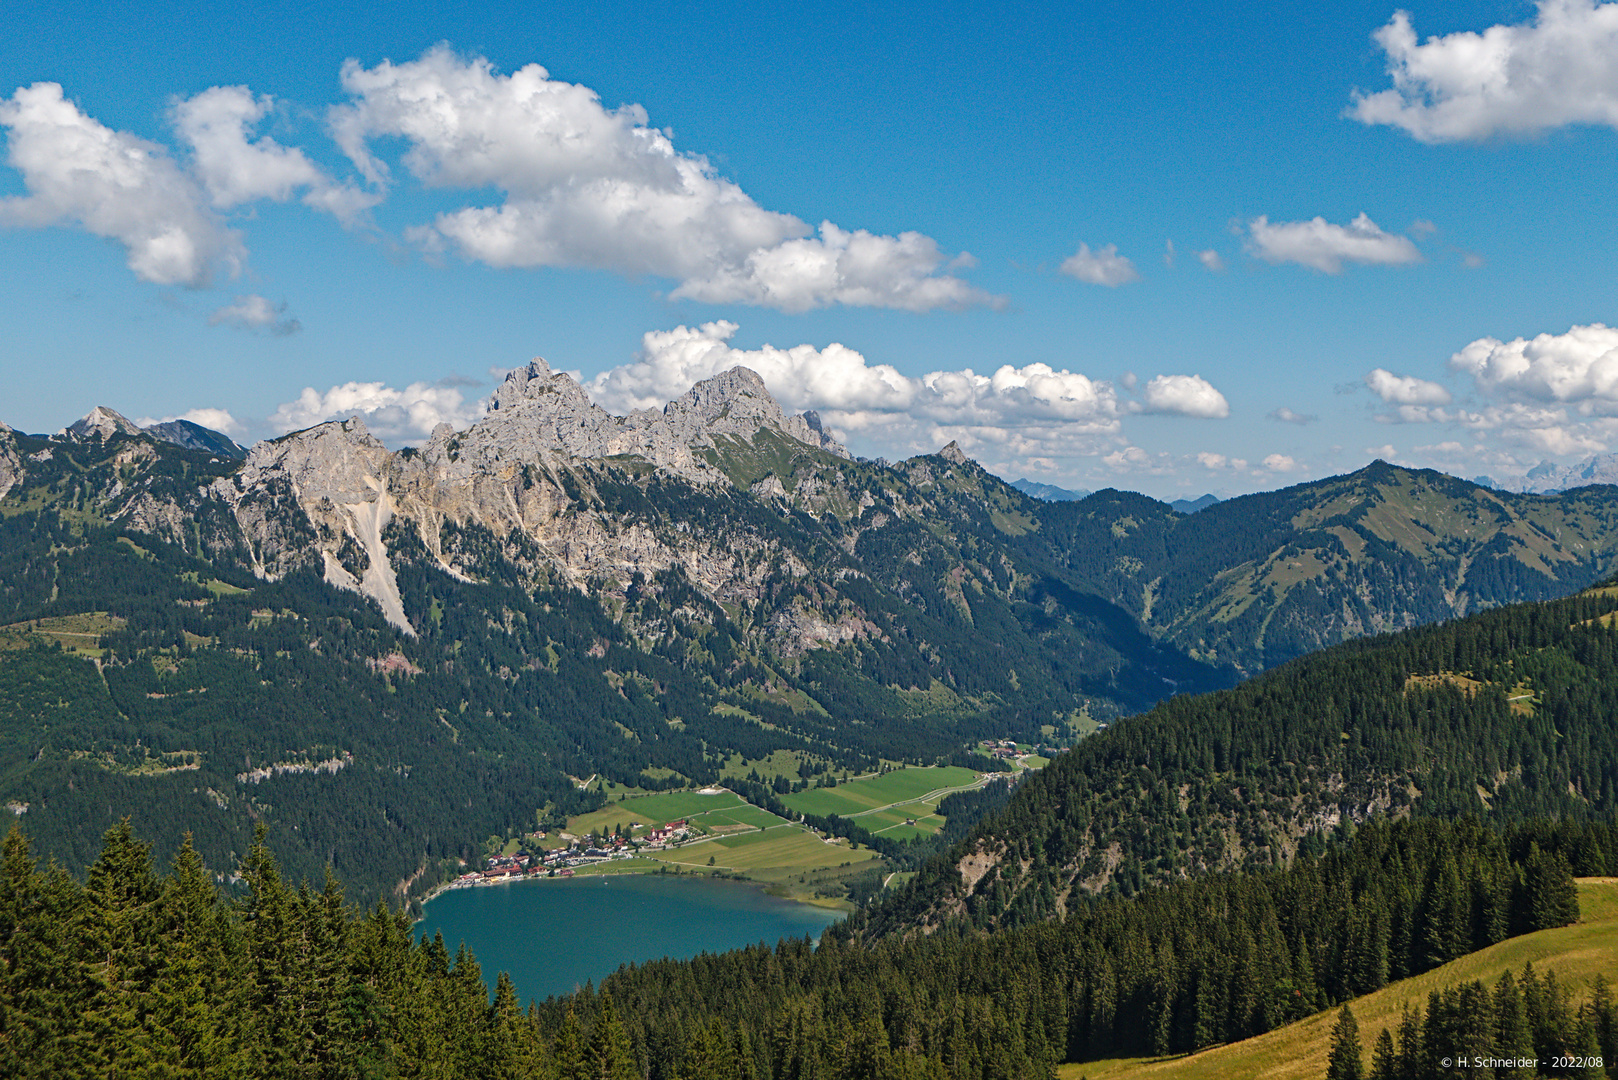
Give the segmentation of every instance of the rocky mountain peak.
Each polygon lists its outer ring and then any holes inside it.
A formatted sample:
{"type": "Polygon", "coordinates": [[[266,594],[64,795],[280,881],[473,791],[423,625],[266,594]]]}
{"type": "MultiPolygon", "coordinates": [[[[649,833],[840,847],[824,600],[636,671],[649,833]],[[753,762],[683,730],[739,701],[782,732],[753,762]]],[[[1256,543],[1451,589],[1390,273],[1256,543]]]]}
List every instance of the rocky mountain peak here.
{"type": "Polygon", "coordinates": [[[964,452],[957,442],[953,440],[938,452],[938,456],[956,465],[965,465],[971,460],[964,452]]]}
{"type": "Polygon", "coordinates": [[[668,404],[663,410],[662,418],[674,432],[706,443],[705,435],[737,435],[748,439],[762,427],[769,426],[785,429],[786,415],[768,390],[761,377],[749,368],[738,366],[695,384],[686,394],[668,404]]]}
{"type": "Polygon", "coordinates": [[[167,442],[190,449],[203,451],[226,458],[240,460],[245,458],[246,450],[222,433],[187,420],[177,419],[149,425],[142,430],[147,434],[167,442]]]}
{"type": "Polygon", "coordinates": [[[117,412],[103,406],[96,406],[84,417],[65,428],[61,434],[71,441],[82,442],[95,441],[104,442],[118,434],[137,436],[141,434],[141,429],[131,421],[117,412]]]}
{"type": "Polygon", "coordinates": [[[246,489],[266,473],[283,474],[303,497],[328,498],[335,503],[375,500],[386,462],[392,457],[386,446],[373,436],[359,417],[327,422],[279,438],[258,443],[249,451],[238,485],[246,489]]]}
{"type": "Polygon", "coordinates": [[[489,408],[490,412],[517,408],[529,403],[545,403],[554,408],[564,402],[566,406],[590,408],[590,403],[582,388],[570,375],[552,370],[544,359],[535,357],[528,365],[510,371],[491,397],[489,408]]]}
{"type": "Polygon", "coordinates": [[[630,424],[645,423],[655,426],[660,419],[674,438],[691,447],[711,446],[715,435],[738,437],[750,441],[763,428],[772,428],[808,445],[848,458],[849,452],[822,429],[819,415],[812,412],[788,416],[769,391],[761,376],[746,366],[736,366],[694,385],[691,390],[666,406],[661,414],[637,414],[629,419],[630,424]]]}

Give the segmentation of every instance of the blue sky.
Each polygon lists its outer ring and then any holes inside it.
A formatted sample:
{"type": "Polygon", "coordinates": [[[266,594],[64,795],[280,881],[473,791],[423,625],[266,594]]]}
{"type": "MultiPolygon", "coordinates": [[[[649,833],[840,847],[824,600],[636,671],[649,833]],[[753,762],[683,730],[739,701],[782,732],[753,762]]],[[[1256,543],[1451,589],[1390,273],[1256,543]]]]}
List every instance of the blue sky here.
{"type": "Polygon", "coordinates": [[[9,10],[0,52],[0,356],[6,388],[0,418],[22,430],[54,430],[101,403],[140,419],[190,415],[247,441],[356,411],[391,444],[419,440],[435,422],[469,423],[501,371],[542,355],[615,411],[660,401],[733,362],[754,365],[790,408],[817,408],[857,453],[899,457],[955,440],[996,472],[1078,487],[1122,486],[1164,496],[1264,489],[1356,468],[1374,457],[1508,479],[1545,458],[1568,461],[1618,448],[1618,348],[1610,184],[1618,109],[1618,3],[1415,4],[1401,23],[1391,3],[1025,5],[800,5],[781,15],[752,5],[483,4],[463,14],[404,4],[353,13],[304,5],[98,5],[67,17],[40,4],[9,10]]]}

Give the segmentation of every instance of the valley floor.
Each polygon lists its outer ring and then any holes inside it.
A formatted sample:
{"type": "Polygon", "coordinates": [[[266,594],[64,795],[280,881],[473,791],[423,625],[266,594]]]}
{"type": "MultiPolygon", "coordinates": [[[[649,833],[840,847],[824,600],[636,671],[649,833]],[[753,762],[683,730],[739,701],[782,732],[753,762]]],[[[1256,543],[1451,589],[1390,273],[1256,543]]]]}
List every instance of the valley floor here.
{"type": "MultiPolygon", "coordinates": [[[[570,866],[569,877],[668,872],[720,873],[748,879],[770,887],[770,892],[815,905],[851,911],[852,907],[842,896],[842,879],[866,871],[880,856],[875,852],[753,806],[725,787],[648,794],[625,791],[601,809],[569,819],[566,830],[546,836],[541,845],[553,851],[591,835],[622,835],[627,842],[619,857],[570,866]],[[673,824],[681,825],[678,837],[646,845],[638,842],[673,824]]],[[[901,768],[851,779],[830,788],[814,788],[782,797],[782,802],[797,812],[845,817],[880,835],[899,840],[935,834],[945,822],[934,811],[948,795],[981,787],[995,776],[956,766],[901,768]]],[[[507,853],[516,851],[521,842],[512,840],[507,853]]]]}

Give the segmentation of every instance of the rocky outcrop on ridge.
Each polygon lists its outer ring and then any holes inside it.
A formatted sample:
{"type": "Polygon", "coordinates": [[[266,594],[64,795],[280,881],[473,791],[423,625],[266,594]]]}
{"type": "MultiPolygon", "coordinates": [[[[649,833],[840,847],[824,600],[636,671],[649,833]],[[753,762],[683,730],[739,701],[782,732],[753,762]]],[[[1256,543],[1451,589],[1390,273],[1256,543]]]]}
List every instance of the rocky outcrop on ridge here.
{"type": "MultiPolygon", "coordinates": [[[[848,459],[847,451],[822,431],[815,416],[786,416],[756,373],[740,367],[700,383],[661,410],[643,410],[619,418],[594,405],[574,379],[537,360],[507,375],[482,419],[460,433],[442,424],[420,449],[392,453],[356,419],[331,422],[254,446],[239,473],[214,482],[211,492],[230,505],[250,549],[255,572],[276,577],[315,560],[328,583],[370,595],[396,627],[414,633],[402,606],[387,540],[390,524],[408,525],[441,569],[462,579],[476,577],[479,569],[456,546],[467,529],[481,529],[507,543],[509,558],[577,585],[617,582],[679,566],[699,589],[719,600],[754,598],[770,565],[795,565],[790,553],[763,550],[770,544],[719,523],[702,533],[674,528],[654,517],[627,517],[593,510],[604,468],[649,468],[662,479],[711,490],[735,487],[721,465],[729,449],[765,438],[801,443],[802,449],[848,459]]],[[[814,619],[783,623],[783,634],[807,641],[848,634],[814,619]]]]}
{"type": "Polygon", "coordinates": [[[0,499],[4,497],[22,478],[22,466],[12,428],[0,422],[0,499]]]}

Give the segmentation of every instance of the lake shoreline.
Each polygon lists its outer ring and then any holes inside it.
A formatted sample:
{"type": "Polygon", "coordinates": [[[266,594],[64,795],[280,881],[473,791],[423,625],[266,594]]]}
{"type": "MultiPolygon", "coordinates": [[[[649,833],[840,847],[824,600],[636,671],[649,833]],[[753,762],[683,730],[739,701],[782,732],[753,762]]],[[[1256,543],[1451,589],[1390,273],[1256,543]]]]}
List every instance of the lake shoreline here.
{"type": "Polygon", "coordinates": [[[463,881],[456,879],[436,885],[420,901],[422,914],[412,920],[412,927],[427,919],[427,905],[447,893],[475,889],[499,887],[539,881],[566,882],[586,881],[593,878],[662,877],[724,881],[753,888],[773,898],[824,911],[834,911],[845,917],[859,909],[849,901],[830,898],[805,898],[778,884],[754,879],[715,873],[662,869],[657,870],[636,868],[612,873],[584,873],[567,877],[545,874],[512,876],[486,880],[463,881]]]}
{"type": "Polygon", "coordinates": [[[509,973],[523,998],[543,999],[607,977],[626,964],[643,964],[667,958],[680,959],[789,940],[817,942],[827,928],[842,919],[844,913],[771,894],[766,883],[707,874],[654,872],[575,876],[550,889],[482,889],[466,886],[444,890],[411,931],[418,940],[441,934],[452,953],[463,943],[477,959],[487,983],[503,970],[509,973]]]}

